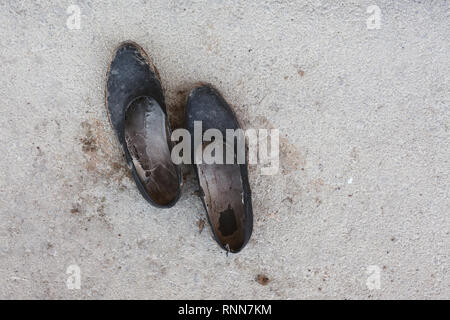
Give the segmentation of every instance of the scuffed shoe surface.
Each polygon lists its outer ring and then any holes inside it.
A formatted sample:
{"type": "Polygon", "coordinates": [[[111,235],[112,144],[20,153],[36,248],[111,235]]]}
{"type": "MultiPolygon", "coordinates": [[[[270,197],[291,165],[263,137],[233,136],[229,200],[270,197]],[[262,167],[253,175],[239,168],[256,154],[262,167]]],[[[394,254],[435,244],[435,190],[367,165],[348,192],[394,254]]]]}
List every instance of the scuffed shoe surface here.
{"type": "Polygon", "coordinates": [[[126,110],[125,125],[125,138],[126,144],[131,156],[136,172],[150,197],[157,203],[162,205],[166,205],[173,201],[177,196],[179,186],[178,182],[177,169],[171,160],[170,151],[168,145],[168,133],[165,125],[166,121],[166,117],[160,106],[154,99],[147,97],[135,99],[126,110]]]}

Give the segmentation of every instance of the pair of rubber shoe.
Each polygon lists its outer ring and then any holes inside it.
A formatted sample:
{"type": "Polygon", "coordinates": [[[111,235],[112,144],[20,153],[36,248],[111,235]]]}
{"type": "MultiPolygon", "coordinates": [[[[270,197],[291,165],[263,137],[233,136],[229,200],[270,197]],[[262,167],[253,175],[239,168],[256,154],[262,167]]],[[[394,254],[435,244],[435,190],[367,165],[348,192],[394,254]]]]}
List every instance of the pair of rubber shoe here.
{"type": "MultiPolygon", "coordinates": [[[[106,104],[111,124],[124,151],[126,159],[140,193],[151,204],[160,208],[171,208],[180,197],[182,176],[180,167],[174,164],[171,159],[172,142],[170,137],[171,133],[163,91],[158,73],[145,51],[138,45],[132,42],[124,42],[115,51],[107,75],[106,104]]],[[[232,110],[217,90],[207,85],[194,88],[188,96],[186,107],[186,129],[191,133],[192,161],[199,185],[200,195],[215,239],[222,248],[230,252],[239,252],[247,243],[252,233],[253,221],[251,194],[248,178],[247,164],[196,164],[194,157],[194,121],[202,121],[202,134],[209,129],[219,129],[225,138],[226,129],[240,129],[239,124],[232,110]]]]}

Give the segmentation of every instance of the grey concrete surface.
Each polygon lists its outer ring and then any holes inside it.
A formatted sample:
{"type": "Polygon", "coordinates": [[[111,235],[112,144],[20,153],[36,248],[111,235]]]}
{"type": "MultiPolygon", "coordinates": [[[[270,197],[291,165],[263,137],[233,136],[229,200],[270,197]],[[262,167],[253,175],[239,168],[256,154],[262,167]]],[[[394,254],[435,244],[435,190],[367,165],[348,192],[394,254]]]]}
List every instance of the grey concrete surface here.
{"type": "Polygon", "coordinates": [[[143,299],[180,298],[347,299],[450,298],[450,202],[449,198],[450,168],[450,14],[448,1],[302,1],[234,0],[24,1],[3,0],[0,4],[0,155],[0,298],[65,299],[138,298],[143,299]],[[161,75],[174,128],[182,124],[183,99],[196,81],[212,82],[233,106],[245,128],[278,128],[281,135],[281,169],[276,176],[262,176],[258,166],[250,168],[254,210],[254,233],[247,247],[240,254],[226,256],[211,238],[209,227],[199,228],[205,217],[192,174],[187,166],[183,194],[175,207],[162,211],[148,205],[139,194],[126,169],[118,143],[110,127],[104,105],[105,74],[114,46],[127,38],[140,43],[151,56],[161,75]],[[81,289],[68,290],[66,269],[73,264],[81,269],[81,289]],[[381,11],[380,29],[367,29],[368,5],[378,5],[381,11]],[[80,30],[67,28],[68,6],[74,4],[81,9],[80,30]],[[257,275],[267,276],[268,283],[257,282],[257,275]],[[379,289],[371,280],[379,274],[379,289]]]}

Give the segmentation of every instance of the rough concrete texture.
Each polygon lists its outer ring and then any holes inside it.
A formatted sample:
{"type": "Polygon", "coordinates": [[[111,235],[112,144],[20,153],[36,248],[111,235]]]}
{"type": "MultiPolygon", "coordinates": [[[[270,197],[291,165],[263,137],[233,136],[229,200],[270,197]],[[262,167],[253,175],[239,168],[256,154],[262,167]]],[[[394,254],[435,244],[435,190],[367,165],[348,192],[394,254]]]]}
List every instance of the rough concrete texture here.
{"type": "Polygon", "coordinates": [[[450,298],[450,202],[449,198],[450,166],[450,14],[448,1],[302,1],[234,0],[22,1],[5,0],[0,3],[1,116],[0,121],[0,298],[90,299],[95,298],[270,298],[291,299],[306,298],[373,299],[382,298],[450,298]],[[259,167],[250,168],[254,210],[254,233],[247,247],[240,254],[227,256],[212,239],[208,224],[200,231],[205,215],[196,191],[194,176],[187,166],[182,197],[175,207],[162,211],[144,202],[129,175],[104,108],[105,73],[116,44],[129,38],[143,45],[160,71],[174,128],[182,124],[183,100],[195,81],[208,81],[222,91],[246,128],[278,128],[281,133],[281,169],[276,176],[261,176],[259,167]],[[81,8],[80,30],[70,30],[66,25],[67,7],[73,3],[81,8]],[[368,30],[366,8],[373,4],[381,7],[381,29],[368,30]],[[81,268],[81,290],[68,290],[66,269],[73,264],[81,268]],[[380,289],[365,283],[380,270],[380,289]]]}

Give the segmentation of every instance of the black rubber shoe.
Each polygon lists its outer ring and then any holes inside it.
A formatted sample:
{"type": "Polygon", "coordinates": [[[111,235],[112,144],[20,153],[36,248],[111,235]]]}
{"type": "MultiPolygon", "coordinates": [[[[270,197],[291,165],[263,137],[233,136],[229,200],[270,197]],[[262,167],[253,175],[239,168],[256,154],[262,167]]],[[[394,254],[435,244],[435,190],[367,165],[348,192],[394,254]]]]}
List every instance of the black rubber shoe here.
{"type": "Polygon", "coordinates": [[[158,73],[148,56],[140,46],[132,42],[126,42],[119,45],[114,54],[107,75],[106,95],[105,100],[111,125],[116,132],[125,154],[126,160],[135,180],[137,186],[143,197],[151,204],[157,207],[166,208],[173,206],[179,198],[181,189],[181,177],[180,168],[172,163],[171,156],[172,143],[170,139],[171,132],[166,111],[165,101],[158,73]]]}
{"type": "MultiPolygon", "coordinates": [[[[233,164],[199,164],[195,159],[195,152],[200,147],[195,145],[194,136],[194,121],[201,121],[202,127],[202,134],[209,129],[219,129],[225,140],[226,134],[226,129],[239,129],[240,127],[235,115],[227,103],[217,90],[207,85],[198,87],[192,90],[188,97],[186,111],[186,127],[191,135],[191,149],[192,159],[200,188],[200,196],[204,205],[215,239],[221,247],[229,252],[236,253],[243,249],[249,240],[252,232],[253,224],[251,193],[248,178],[247,162],[240,164],[235,160],[233,164]]],[[[236,160],[237,143],[235,139],[234,158],[236,160]]],[[[206,148],[204,142],[200,149],[206,148]]]]}

